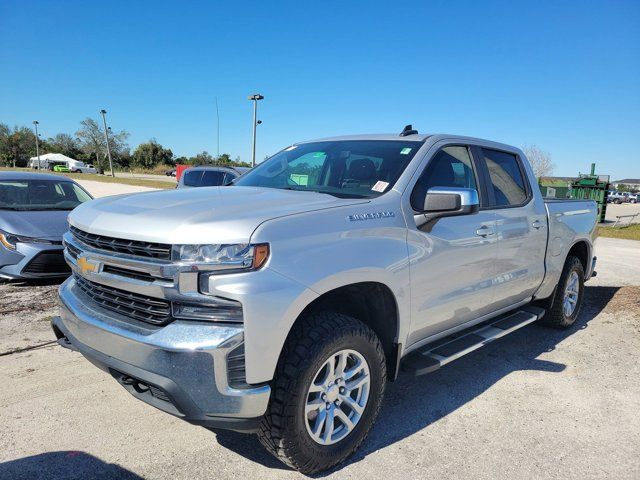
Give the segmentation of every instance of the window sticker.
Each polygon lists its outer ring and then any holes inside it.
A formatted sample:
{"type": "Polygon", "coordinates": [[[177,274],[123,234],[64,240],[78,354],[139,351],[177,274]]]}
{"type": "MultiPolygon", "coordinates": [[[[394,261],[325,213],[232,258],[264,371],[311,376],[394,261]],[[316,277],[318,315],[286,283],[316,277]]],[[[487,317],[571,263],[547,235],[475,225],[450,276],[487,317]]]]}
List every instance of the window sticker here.
{"type": "Polygon", "coordinates": [[[375,185],[370,189],[373,191],[380,192],[380,193],[385,191],[385,190],[389,184],[388,182],[381,181],[377,181],[375,185]]]}
{"type": "Polygon", "coordinates": [[[412,148],[408,147],[404,147],[400,152],[400,154],[405,155],[409,154],[411,152],[412,148]]]}

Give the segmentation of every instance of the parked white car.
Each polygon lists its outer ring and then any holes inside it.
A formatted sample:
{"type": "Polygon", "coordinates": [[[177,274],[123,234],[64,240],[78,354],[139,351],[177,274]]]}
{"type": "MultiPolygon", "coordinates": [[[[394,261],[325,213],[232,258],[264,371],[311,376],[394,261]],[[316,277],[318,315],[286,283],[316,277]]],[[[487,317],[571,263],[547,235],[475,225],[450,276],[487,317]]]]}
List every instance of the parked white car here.
{"type": "Polygon", "coordinates": [[[90,164],[86,164],[83,162],[74,160],[68,162],[68,166],[71,172],[80,173],[85,173],[96,174],[98,170],[90,164]]]}

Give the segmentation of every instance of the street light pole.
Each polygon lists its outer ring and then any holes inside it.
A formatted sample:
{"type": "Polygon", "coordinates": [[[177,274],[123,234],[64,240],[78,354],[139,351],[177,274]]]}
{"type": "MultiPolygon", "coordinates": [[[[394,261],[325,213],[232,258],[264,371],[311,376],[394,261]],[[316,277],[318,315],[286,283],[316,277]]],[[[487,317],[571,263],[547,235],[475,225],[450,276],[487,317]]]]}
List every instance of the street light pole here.
{"type": "Polygon", "coordinates": [[[262,122],[257,120],[257,102],[265,97],[259,94],[254,94],[254,95],[247,97],[254,102],[253,117],[253,135],[252,158],[252,162],[251,164],[253,168],[255,166],[256,144],[256,129],[257,125],[262,122]]]}
{"type": "Polygon", "coordinates": [[[103,109],[99,111],[102,115],[104,127],[106,145],[111,175],[113,177],[115,177],[113,169],[112,160],[110,149],[108,133],[108,128],[107,128],[105,115],[107,112],[103,109]]]}
{"type": "MultiPolygon", "coordinates": [[[[35,128],[36,143],[36,147],[37,161],[38,161],[36,169],[40,170],[40,164],[39,145],[39,141],[38,126],[39,122],[37,120],[32,122],[35,128]]],[[[14,168],[15,166],[15,159],[14,161],[14,168]]]]}
{"type": "Polygon", "coordinates": [[[219,144],[220,136],[220,122],[218,104],[218,100],[217,95],[215,99],[216,106],[217,126],[217,158],[219,161],[220,155],[220,151],[219,147],[220,143],[219,144]]]}

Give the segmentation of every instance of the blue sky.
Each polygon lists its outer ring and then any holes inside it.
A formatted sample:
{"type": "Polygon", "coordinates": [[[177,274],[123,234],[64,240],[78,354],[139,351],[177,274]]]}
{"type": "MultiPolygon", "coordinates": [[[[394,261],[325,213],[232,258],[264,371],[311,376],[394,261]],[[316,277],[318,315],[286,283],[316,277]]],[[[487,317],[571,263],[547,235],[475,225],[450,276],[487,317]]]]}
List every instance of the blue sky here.
{"type": "Polygon", "coordinates": [[[76,131],[81,120],[105,107],[112,129],[130,131],[132,146],[153,137],[179,155],[192,155],[203,150],[216,154],[215,96],[220,106],[220,150],[250,160],[252,106],[246,96],[257,91],[266,97],[259,106],[258,160],[295,141],[338,134],[400,131],[409,122],[422,132],[444,132],[483,137],[516,145],[535,144],[552,153],[556,176],[588,171],[591,162],[598,162],[598,171],[617,177],[640,177],[640,1],[577,2],[450,1],[416,2],[137,2],[4,1],[0,3],[0,122],[23,126],[38,118],[43,136],[76,131]]]}

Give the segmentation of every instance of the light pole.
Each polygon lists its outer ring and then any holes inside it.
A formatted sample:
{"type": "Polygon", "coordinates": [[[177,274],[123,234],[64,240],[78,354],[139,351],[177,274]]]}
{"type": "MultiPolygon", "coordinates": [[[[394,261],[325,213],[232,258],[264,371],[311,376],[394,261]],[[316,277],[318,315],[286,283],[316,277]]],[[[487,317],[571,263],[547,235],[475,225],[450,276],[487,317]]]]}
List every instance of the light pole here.
{"type": "Polygon", "coordinates": [[[217,159],[221,158],[220,157],[219,148],[220,142],[219,144],[220,136],[220,122],[218,104],[218,99],[216,95],[215,100],[216,106],[217,126],[217,159]]]}
{"type": "Polygon", "coordinates": [[[106,145],[111,175],[113,177],[115,177],[113,169],[111,153],[110,154],[110,149],[108,133],[109,129],[107,128],[105,115],[107,112],[103,109],[99,111],[102,115],[104,127],[106,145]]]}
{"type": "MultiPolygon", "coordinates": [[[[36,143],[37,165],[36,169],[40,170],[40,164],[39,145],[39,141],[38,126],[39,122],[37,120],[32,122],[35,128],[36,143]]],[[[15,159],[14,161],[14,168],[15,166],[15,159]]]]}
{"type": "Polygon", "coordinates": [[[258,124],[263,122],[257,120],[257,105],[258,101],[264,99],[264,96],[258,94],[254,94],[254,95],[247,97],[254,102],[253,117],[253,137],[252,158],[252,162],[251,164],[253,168],[255,165],[256,143],[256,128],[258,124]]]}

